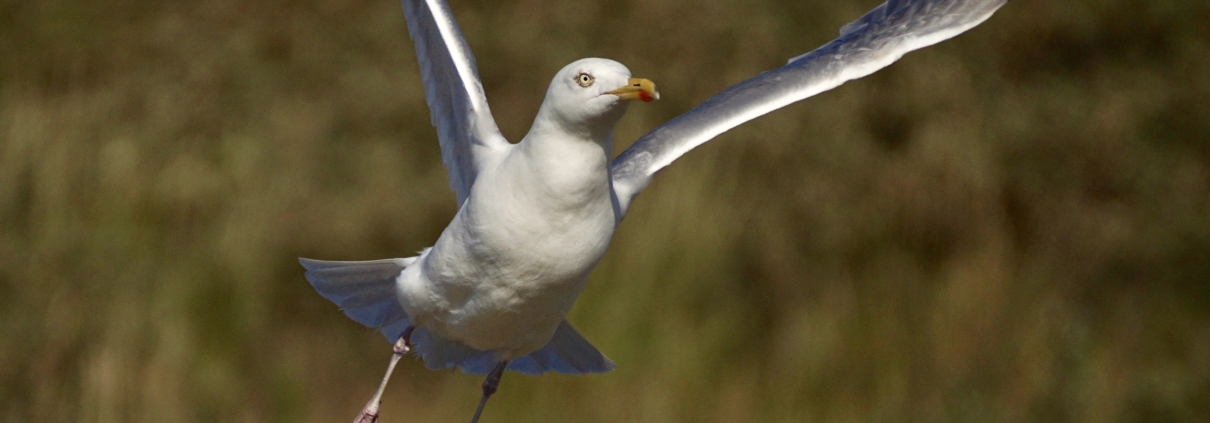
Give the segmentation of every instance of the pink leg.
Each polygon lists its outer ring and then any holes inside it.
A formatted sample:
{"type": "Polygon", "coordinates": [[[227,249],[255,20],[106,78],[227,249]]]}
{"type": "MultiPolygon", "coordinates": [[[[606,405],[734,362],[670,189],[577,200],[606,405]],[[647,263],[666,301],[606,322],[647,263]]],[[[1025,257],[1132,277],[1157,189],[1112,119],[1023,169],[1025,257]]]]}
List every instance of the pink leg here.
{"type": "Polygon", "coordinates": [[[393,345],[393,354],[385,374],[377,391],[356,418],[353,423],[375,423],[378,418],[379,407],[381,403],[381,398],[395,367],[400,359],[410,351],[410,336],[414,328],[409,326],[403,333],[397,342],[393,345]]]}

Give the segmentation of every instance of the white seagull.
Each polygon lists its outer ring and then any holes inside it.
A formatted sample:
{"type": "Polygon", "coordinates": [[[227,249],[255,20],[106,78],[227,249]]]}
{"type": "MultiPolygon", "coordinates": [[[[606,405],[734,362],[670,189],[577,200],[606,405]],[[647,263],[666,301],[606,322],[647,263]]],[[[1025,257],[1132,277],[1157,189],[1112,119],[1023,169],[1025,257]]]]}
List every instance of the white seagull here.
{"type": "Polygon", "coordinates": [[[393,358],[376,394],[357,417],[358,422],[375,422],[383,390],[398,359],[414,349],[429,369],[459,368],[470,374],[487,374],[481,399],[471,423],[476,422],[505,369],[533,375],[551,371],[573,374],[609,372],[616,366],[564,320],[636,195],[647,186],[654,174],[693,148],[742,123],[886,67],[907,53],[953,37],[987,20],[1007,0],[889,0],[841,29],[839,38],[782,66],[730,87],[685,114],[648,133],[612,161],[612,130],[632,100],[649,101],[660,98],[654,82],[636,77],[621,63],[600,58],[579,59],[556,73],[529,133],[515,145],[504,139],[492,118],[472,55],[447,5],[441,0],[403,0],[403,9],[418,58],[433,122],[459,209],[434,245],[414,257],[355,262],[300,260],[313,287],[357,322],[377,329],[395,345],[393,358]]]}

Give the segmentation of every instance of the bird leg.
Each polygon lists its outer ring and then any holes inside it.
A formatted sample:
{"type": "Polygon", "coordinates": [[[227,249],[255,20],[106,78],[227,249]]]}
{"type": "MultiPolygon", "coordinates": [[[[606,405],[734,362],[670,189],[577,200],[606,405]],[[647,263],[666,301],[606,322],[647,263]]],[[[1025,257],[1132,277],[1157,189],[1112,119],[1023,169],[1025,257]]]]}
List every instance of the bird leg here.
{"type": "Polygon", "coordinates": [[[470,423],[477,423],[480,416],[489,397],[496,392],[504,370],[509,361],[505,360],[498,363],[496,367],[488,374],[487,378],[482,386],[483,391],[483,395],[474,415],[470,423]]]}
{"type": "Polygon", "coordinates": [[[393,347],[393,354],[388,366],[387,370],[375,394],[355,419],[353,423],[375,423],[378,418],[378,413],[382,395],[395,367],[400,359],[409,352],[411,348],[410,337],[415,327],[408,326],[393,347]]]}

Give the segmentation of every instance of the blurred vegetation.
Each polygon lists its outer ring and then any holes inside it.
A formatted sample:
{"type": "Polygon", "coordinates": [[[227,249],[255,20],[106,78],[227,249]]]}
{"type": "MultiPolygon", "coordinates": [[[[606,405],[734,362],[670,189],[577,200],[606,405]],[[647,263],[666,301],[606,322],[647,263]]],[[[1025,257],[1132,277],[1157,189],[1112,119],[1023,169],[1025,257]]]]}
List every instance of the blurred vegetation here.
{"type": "MultiPolygon", "coordinates": [[[[1210,10],[1205,0],[1014,0],[982,26],[884,70],[731,131],[667,168],[637,201],[569,319],[620,366],[605,376],[506,376],[483,421],[525,421],[886,421],[968,421],[1149,422],[1210,421],[1210,10]]],[[[365,259],[406,256],[432,243],[455,211],[399,5],[393,1],[0,1],[0,420],[7,422],[349,421],[370,395],[389,356],[389,345],[312,291],[294,258],[365,259]]],[[[634,106],[617,131],[618,148],[724,88],[830,40],[839,28],[879,1],[485,1],[452,4],[475,53],[498,122],[510,140],[524,135],[553,73],[579,56],[613,57],[660,84],[664,101],[634,106]]],[[[480,377],[430,371],[406,359],[386,395],[383,422],[466,420],[478,398],[480,377]]]]}

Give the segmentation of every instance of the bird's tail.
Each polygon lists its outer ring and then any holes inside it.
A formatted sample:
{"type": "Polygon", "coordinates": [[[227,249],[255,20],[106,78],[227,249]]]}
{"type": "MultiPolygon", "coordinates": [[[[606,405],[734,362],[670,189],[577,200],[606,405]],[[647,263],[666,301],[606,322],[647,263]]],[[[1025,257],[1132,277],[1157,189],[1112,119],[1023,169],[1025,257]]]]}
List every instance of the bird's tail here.
{"type": "Polygon", "coordinates": [[[409,324],[410,320],[399,304],[395,292],[395,283],[403,269],[416,261],[417,257],[366,261],[323,261],[300,258],[299,261],[306,270],[306,278],[321,295],[336,304],[352,319],[364,325],[378,329],[389,342],[395,342],[409,324]]]}
{"type": "Polygon", "coordinates": [[[617,366],[576,331],[569,322],[563,320],[546,346],[523,357],[510,362],[507,369],[529,374],[538,374],[548,371],[555,371],[567,374],[601,373],[613,370],[617,366]]]}
{"type": "MultiPolygon", "coordinates": [[[[537,375],[552,371],[567,374],[601,373],[613,370],[617,366],[577,332],[567,321],[563,319],[560,323],[550,341],[541,349],[510,361],[506,369],[530,375],[537,375]]],[[[456,341],[445,339],[423,328],[417,328],[411,338],[415,346],[414,350],[423,357],[426,367],[432,370],[439,370],[456,367],[467,373],[474,374],[486,374],[494,368],[499,360],[495,353],[475,349],[456,341]]]]}

